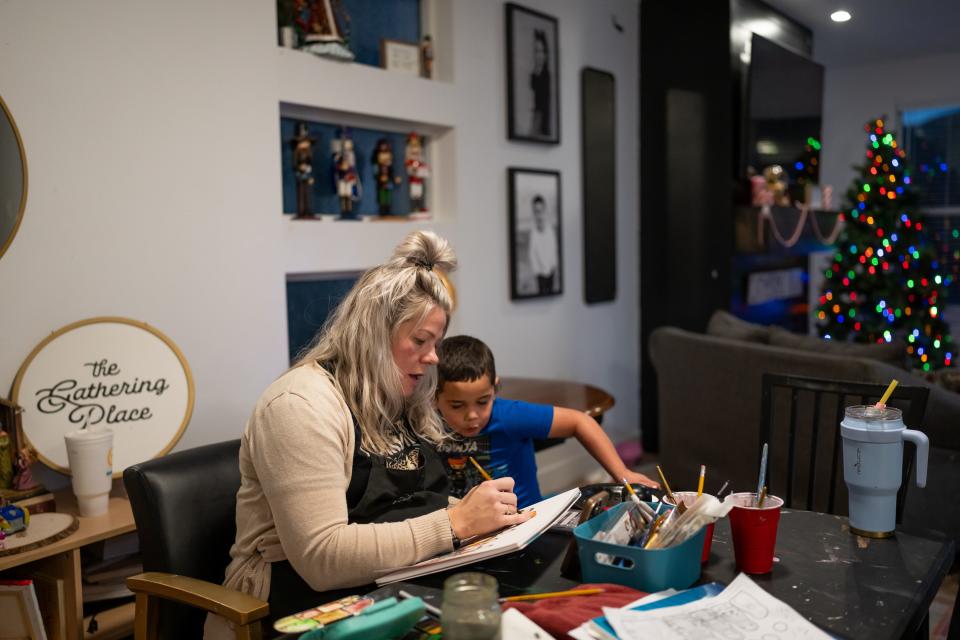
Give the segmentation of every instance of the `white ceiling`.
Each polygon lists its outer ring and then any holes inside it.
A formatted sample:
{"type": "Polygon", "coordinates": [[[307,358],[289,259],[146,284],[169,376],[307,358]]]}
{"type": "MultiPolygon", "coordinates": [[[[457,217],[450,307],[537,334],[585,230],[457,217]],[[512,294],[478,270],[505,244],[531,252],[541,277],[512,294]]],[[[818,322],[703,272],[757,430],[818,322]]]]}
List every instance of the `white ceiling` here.
{"type": "Polygon", "coordinates": [[[814,58],[828,68],[866,64],[892,58],[910,58],[960,52],[960,0],[765,0],[769,5],[811,29],[814,34],[814,58]],[[847,23],[836,23],[830,20],[830,13],[844,8],[854,16],[847,23]]]}

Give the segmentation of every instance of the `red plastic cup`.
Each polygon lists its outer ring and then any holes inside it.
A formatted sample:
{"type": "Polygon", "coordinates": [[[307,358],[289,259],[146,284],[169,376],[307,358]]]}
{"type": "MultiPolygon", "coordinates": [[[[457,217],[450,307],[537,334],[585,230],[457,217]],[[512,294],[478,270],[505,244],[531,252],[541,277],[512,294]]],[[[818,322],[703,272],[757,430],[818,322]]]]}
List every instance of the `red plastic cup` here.
{"type": "MultiPolygon", "coordinates": [[[[713,536],[715,523],[711,523],[706,526],[706,530],[701,558],[701,564],[705,564],[709,559],[713,536]]],[[[697,492],[693,491],[675,491],[671,493],[686,506],[689,507],[697,500],[697,492]]],[[[668,496],[664,496],[662,501],[666,504],[673,505],[673,503],[668,496]]]]}
{"type": "Polygon", "coordinates": [[[752,492],[730,494],[725,500],[735,503],[729,515],[737,569],[749,574],[765,574],[772,570],[777,531],[783,500],[775,496],[766,496],[762,509],[755,507],[757,494],[752,492]]]}

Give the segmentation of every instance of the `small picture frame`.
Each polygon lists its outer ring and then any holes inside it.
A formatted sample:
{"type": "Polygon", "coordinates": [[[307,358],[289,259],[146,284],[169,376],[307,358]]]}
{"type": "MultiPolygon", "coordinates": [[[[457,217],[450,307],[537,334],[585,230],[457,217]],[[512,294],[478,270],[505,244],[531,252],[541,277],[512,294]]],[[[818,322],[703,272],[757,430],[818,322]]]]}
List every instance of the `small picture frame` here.
{"type": "Polygon", "coordinates": [[[511,300],[562,295],[563,291],[561,179],[558,171],[520,168],[508,168],[511,300]]]}
{"type": "Polygon", "coordinates": [[[560,128],[559,43],[558,22],[556,18],[513,3],[506,3],[506,17],[508,121],[508,139],[553,144],[560,144],[560,128]]]}
{"type": "Polygon", "coordinates": [[[421,60],[421,46],[416,43],[383,38],[380,45],[380,66],[385,69],[419,77],[422,73],[421,60]]]}

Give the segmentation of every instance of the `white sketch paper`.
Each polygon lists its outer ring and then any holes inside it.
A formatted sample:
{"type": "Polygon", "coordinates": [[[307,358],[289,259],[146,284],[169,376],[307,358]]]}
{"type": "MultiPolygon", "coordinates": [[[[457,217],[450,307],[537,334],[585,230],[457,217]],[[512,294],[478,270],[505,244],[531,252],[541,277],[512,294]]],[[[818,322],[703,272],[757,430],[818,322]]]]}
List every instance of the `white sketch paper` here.
{"type": "Polygon", "coordinates": [[[703,640],[752,640],[827,639],[831,637],[804,618],[788,605],[769,594],[754,583],[749,577],[741,573],[723,592],[712,598],[698,600],[684,605],[641,612],[622,609],[604,608],[604,614],[621,640],[682,639],[697,638],[703,640]]]}

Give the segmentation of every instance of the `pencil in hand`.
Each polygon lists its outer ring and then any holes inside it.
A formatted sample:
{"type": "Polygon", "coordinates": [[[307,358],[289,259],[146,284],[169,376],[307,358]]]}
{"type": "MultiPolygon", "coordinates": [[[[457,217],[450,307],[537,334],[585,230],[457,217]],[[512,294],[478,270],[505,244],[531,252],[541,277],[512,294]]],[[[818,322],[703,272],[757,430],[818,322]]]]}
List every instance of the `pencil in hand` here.
{"type": "Polygon", "coordinates": [[[468,458],[473,465],[484,479],[484,480],[489,481],[493,479],[488,472],[471,456],[468,456],[468,458]]]}

